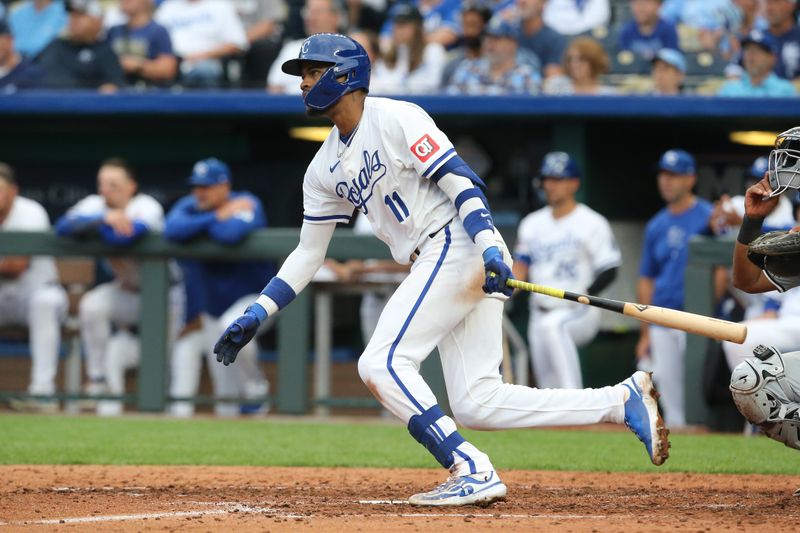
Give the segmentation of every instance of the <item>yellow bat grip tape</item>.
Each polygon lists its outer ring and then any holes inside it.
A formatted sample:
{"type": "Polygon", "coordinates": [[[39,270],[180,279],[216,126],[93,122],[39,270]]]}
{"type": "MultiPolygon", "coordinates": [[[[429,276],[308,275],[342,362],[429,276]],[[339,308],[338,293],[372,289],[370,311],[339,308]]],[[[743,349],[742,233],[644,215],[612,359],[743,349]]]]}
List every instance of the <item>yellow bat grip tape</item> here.
{"type": "Polygon", "coordinates": [[[564,290],[526,282],[514,279],[509,279],[506,284],[510,287],[531,292],[542,294],[557,298],[564,299],[565,295],[565,291],[564,290]]]}

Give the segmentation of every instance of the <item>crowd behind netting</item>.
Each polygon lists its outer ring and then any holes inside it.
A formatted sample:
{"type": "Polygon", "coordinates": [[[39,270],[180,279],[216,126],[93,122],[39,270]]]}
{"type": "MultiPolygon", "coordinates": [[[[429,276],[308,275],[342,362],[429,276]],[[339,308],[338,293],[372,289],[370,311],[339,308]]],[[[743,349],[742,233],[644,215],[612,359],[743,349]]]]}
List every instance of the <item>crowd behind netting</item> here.
{"type": "Polygon", "coordinates": [[[281,72],[279,64],[297,55],[304,37],[319,32],[346,33],[364,45],[372,60],[372,94],[611,95],[617,94],[759,96],[792,96],[800,85],[800,33],[797,0],[437,0],[395,1],[385,0],[83,0],[0,0],[0,92],[9,93],[30,88],[95,89],[103,92],[233,88],[264,89],[272,93],[299,94],[298,80],[281,72]]]}

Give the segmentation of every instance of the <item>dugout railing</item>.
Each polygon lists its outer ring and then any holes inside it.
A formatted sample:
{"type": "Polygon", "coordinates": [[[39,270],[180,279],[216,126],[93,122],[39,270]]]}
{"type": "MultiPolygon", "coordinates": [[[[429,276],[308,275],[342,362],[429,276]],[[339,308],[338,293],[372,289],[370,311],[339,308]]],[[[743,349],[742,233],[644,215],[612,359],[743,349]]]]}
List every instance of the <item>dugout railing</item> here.
{"type": "MultiPolygon", "coordinates": [[[[137,383],[136,404],[140,411],[163,411],[168,401],[167,300],[169,281],[167,262],[175,257],[208,260],[230,259],[232,255],[241,260],[282,260],[294,249],[299,237],[299,229],[277,228],[257,231],[235,247],[223,246],[208,240],[199,240],[179,245],[165,241],[159,234],[149,235],[131,247],[122,249],[105,244],[98,237],[78,240],[60,238],[52,233],[0,232],[0,255],[48,255],[58,257],[135,257],[141,261],[141,296],[142,300],[139,329],[142,343],[142,356],[137,383]]],[[[309,355],[313,345],[312,289],[300,293],[293,303],[281,312],[277,333],[278,355],[278,391],[276,399],[279,412],[290,414],[309,413],[309,355]]],[[[714,267],[730,265],[733,241],[695,237],[690,246],[690,259],[686,274],[686,310],[712,316],[714,309],[712,277],[714,267]]],[[[692,424],[706,424],[713,415],[703,398],[702,377],[707,348],[707,339],[689,334],[687,341],[685,372],[687,421],[692,424]]],[[[336,259],[391,258],[385,245],[373,237],[356,235],[349,229],[337,229],[329,248],[328,257],[336,259]]],[[[322,404],[330,406],[347,405],[347,399],[329,399],[322,399],[322,404]]],[[[368,403],[354,401],[352,406],[364,406],[368,403]]]]}
{"type": "MultiPolygon", "coordinates": [[[[168,401],[167,367],[169,359],[167,351],[167,317],[169,284],[168,261],[174,258],[206,260],[229,260],[234,253],[237,260],[282,260],[295,248],[299,239],[299,229],[276,228],[256,231],[235,247],[220,245],[209,240],[198,240],[178,245],[167,241],[157,234],[148,235],[134,245],[123,249],[105,244],[99,238],[71,239],[57,237],[54,233],[14,232],[0,232],[0,255],[72,257],[134,257],[140,261],[141,303],[139,330],[142,346],[142,354],[135,402],[140,411],[163,411],[168,401]]],[[[277,326],[278,362],[278,382],[277,405],[280,412],[290,414],[303,414],[309,411],[308,357],[312,344],[312,297],[309,291],[303,291],[282,313],[277,326]]],[[[328,258],[341,259],[391,258],[387,247],[374,237],[354,235],[352,230],[338,229],[328,249],[328,258]]]]}

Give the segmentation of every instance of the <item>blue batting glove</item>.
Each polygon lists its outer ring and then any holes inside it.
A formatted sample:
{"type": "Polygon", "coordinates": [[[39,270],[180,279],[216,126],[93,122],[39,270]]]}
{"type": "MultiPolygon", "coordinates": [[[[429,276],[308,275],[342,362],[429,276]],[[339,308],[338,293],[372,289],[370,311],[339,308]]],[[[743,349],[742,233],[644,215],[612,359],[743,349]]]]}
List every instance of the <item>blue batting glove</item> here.
{"type": "Polygon", "coordinates": [[[486,273],[485,283],[483,286],[483,291],[489,294],[499,292],[510,297],[513,293],[513,289],[506,285],[507,279],[513,279],[513,275],[511,270],[503,260],[502,252],[495,245],[486,249],[483,253],[484,265],[486,273]]]}
{"type": "Polygon", "coordinates": [[[245,310],[244,314],[233,321],[228,327],[214,346],[214,352],[217,356],[217,361],[222,363],[226,366],[234,362],[239,352],[255,335],[262,321],[266,319],[267,315],[266,311],[259,305],[255,303],[245,310]]]}

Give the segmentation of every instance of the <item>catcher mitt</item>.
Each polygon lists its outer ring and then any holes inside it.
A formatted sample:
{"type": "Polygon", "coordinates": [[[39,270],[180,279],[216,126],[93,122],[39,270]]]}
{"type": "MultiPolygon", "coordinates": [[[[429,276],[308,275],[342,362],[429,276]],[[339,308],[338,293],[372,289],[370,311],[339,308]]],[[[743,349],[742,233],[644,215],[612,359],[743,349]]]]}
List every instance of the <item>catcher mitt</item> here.
{"type": "Polygon", "coordinates": [[[769,280],[782,292],[800,285],[800,232],[773,231],[762,235],[749,244],[747,256],[749,260],[764,271],[769,280]]]}

